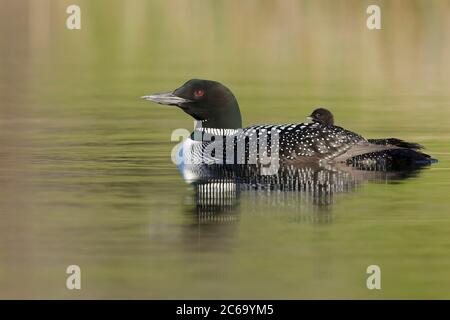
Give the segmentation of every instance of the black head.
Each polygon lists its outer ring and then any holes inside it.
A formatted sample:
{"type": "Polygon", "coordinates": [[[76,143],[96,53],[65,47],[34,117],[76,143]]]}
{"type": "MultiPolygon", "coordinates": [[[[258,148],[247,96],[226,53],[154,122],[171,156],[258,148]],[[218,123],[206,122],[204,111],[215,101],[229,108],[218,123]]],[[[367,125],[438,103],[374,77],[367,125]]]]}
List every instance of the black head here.
{"type": "Polygon", "coordinates": [[[202,127],[213,128],[227,128],[236,129],[242,127],[241,115],[238,104],[236,99],[230,90],[219,82],[209,80],[191,79],[182,86],[172,92],[162,93],[144,96],[141,98],[161,104],[177,106],[197,120],[202,122],[202,127]]]}
{"type": "Polygon", "coordinates": [[[315,122],[320,123],[326,125],[334,125],[334,118],[332,113],[328,110],[324,108],[318,108],[313,111],[313,113],[307,118],[315,122]]]}

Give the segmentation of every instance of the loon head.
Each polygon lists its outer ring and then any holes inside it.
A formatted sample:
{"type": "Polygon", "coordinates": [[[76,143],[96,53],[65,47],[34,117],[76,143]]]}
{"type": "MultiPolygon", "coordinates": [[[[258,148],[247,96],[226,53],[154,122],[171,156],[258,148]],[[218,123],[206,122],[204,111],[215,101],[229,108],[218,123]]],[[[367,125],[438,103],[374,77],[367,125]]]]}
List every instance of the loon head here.
{"type": "Polygon", "coordinates": [[[164,93],[159,93],[143,96],[143,99],[152,101],[156,103],[167,105],[177,106],[196,120],[201,122],[201,126],[207,128],[224,128],[237,129],[242,127],[241,115],[236,98],[230,90],[219,82],[208,80],[192,79],[173,91],[164,93]]]}
{"type": "Polygon", "coordinates": [[[332,113],[328,110],[324,108],[316,108],[312,113],[308,118],[308,119],[321,124],[328,125],[334,125],[334,118],[332,113]]]}

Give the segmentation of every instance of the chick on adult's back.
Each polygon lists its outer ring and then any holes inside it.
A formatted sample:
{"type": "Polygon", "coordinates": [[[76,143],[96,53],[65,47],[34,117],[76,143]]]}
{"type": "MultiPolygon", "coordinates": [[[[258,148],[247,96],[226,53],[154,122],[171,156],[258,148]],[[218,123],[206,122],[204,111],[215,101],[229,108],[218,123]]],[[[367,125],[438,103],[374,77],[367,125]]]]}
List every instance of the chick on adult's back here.
{"type": "MultiPolygon", "coordinates": [[[[419,143],[409,142],[396,138],[380,138],[376,139],[367,139],[367,142],[374,145],[386,146],[386,149],[359,155],[346,160],[353,164],[382,163],[384,164],[389,163],[396,168],[400,168],[404,166],[419,164],[428,164],[438,161],[434,159],[431,159],[429,155],[416,151],[424,148],[419,143]]],[[[334,115],[327,109],[322,107],[314,110],[307,119],[319,124],[329,126],[334,126],[334,115]]]]}

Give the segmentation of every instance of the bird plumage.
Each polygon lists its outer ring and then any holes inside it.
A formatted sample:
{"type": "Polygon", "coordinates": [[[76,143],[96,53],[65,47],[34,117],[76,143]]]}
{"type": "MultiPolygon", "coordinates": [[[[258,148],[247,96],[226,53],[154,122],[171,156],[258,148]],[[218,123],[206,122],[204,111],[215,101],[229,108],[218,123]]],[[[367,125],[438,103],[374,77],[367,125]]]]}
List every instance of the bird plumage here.
{"type": "Polygon", "coordinates": [[[311,162],[344,163],[355,166],[364,163],[375,163],[379,162],[386,166],[392,165],[420,163],[421,164],[430,163],[434,161],[430,156],[419,151],[422,147],[418,144],[406,142],[397,138],[367,140],[360,135],[335,125],[333,114],[324,108],[316,109],[311,115],[312,123],[307,123],[272,125],[256,125],[242,128],[240,111],[237,100],[229,89],[215,81],[193,79],[172,92],[151,95],[142,97],[157,103],[177,106],[197,120],[198,125],[189,139],[181,146],[182,160],[186,162],[202,164],[239,164],[262,163],[268,158],[275,159],[281,163],[307,163],[311,162]]]}

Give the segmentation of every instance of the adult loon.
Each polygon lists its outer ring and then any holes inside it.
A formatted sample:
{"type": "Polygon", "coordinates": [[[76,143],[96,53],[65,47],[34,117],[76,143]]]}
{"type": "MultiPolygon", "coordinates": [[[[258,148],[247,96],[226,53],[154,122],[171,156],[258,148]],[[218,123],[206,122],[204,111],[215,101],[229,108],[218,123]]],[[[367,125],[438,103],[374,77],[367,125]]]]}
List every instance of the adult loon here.
{"type": "MultiPolygon", "coordinates": [[[[221,83],[209,80],[191,79],[180,87],[171,92],[160,93],[143,96],[143,99],[166,105],[177,106],[196,120],[196,128],[189,138],[185,142],[183,148],[187,149],[198,158],[208,158],[213,161],[219,154],[221,159],[230,160],[225,151],[226,147],[211,150],[210,146],[218,137],[226,137],[227,141],[233,141],[235,150],[237,144],[242,142],[245,146],[244,150],[245,164],[253,156],[256,149],[258,160],[263,156],[272,157],[276,155],[279,162],[287,164],[315,163],[344,163],[348,165],[357,166],[362,163],[381,164],[385,167],[392,167],[397,168],[404,165],[419,164],[429,164],[433,162],[430,156],[411,148],[388,144],[384,145],[370,142],[360,135],[332,124],[315,121],[308,123],[286,124],[278,125],[272,124],[258,125],[242,128],[242,120],[238,103],[232,92],[221,83]],[[252,141],[256,141],[256,148],[251,148],[252,141]],[[269,137],[267,142],[264,137],[269,137]]],[[[235,163],[239,160],[233,151],[234,156],[229,163],[235,163]]]]}

